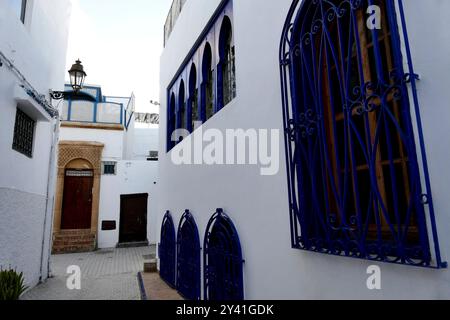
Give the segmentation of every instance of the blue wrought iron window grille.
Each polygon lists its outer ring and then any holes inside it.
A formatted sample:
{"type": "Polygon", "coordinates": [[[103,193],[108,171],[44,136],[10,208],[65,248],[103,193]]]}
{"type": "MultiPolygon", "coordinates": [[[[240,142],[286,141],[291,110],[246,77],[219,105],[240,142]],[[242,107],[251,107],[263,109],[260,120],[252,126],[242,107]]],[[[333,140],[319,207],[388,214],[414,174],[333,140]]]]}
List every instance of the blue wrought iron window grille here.
{"type": "Polygon", "coordinates": [[[171,151],[180,141],[172,141],[172,133],[179,128],[187,129],[191,134],[194,130],[194,121],[205,123],[224,107],[228,103],[236,97],[235,56],[234,40],[232,34],[233,8],[231,0],[223,0],[220,4],[174,77],[167,90],[167,152],[171,151]],[[184,96],[180,97],[180,87],[182,83],[187,85],[184,92],[184,96]],[[219,27],[223,31],[216,35],[215,30],[219,30],[219,27]],[[172,104],[173,98],[176,105],[172,104]],[[182,104],[186,107],[181,108],[182,104]],[[199,66],[197,72],[196,66],[199,66]]]}
{"type": "Polygon", "coordinates": [[[158,249],[160,264],[160,275],[163,280],[171,287],[176,288],[176,246],[175,229],[172,217],[169,211],[167,211],[163,219],[161,230],[161,237],[158,249]]]}
{"type": "Polygon", "coordinates": [[[193,63],[191,67],[189,78],[189,89],[188,112],[188,130],[192,133],[195,129],[195,122],[199,121],[199,102],[198,104],[199,99],[197,81],[197,72],[196,65],[193,63]]]}
{"type": "Polygon", "coordinates": [[[170,150],[175,146],[175,142],[172,136],[172,135],[176,128],[177,119],[176,106],[175,94],[172,93],[170,98],[168,112],[167,133],[167,140],[168,150],[170,150]]]}
{"type": "Polygon", "coordinates": [[[181,219],[179,224],[177,240],[177,290],[182,296],[189,300],[200,300],[201,296],[201,253],[200,240],[197,226],[193,216],[187,209],[181,219]]]}
{"type": "Polygon", "coordinates": [[[219,38],[219,53],[220,59],[217,71],[218,75],[218,89],[217,87],[218,103],[217,110],[220,110],[229,103],[236,97],[235,61],[235,48],[233,42],[233,36],[231,20],[227,17],[224,17],[219,38]]]}
{"type": "Polygon", "coordinates": [[[186,95],[184,81],[182,80],[180,85],[178,97],[178,102],[177,123],[177,128],[180,129],[187,129],[187,118],[186,101],[185,97],[186,95]]]}
{"type": "Polygon", "coordinates": [[[204,296],[206,301],[239,301],[244,300],[243,277],[243,263],[242,252],[239,237],[236,229],[230,218],[224,213],[222,209],[218,209],[207,225],[204,243],[204,296]]]}
{"type": "Polygon", "coordinates": [[[284,27],[280,51],[280,62],[291,224],[292,246],[299,249],[342,256],[423,267],[444,268],[448,265],[441,259],[424,144],[416,84],[418,78],[413,69],[402,0],[294,0],[284,27]],[[369,5],[379,5],[382,13],[381,29],[368,30],[366,10],[369,5]],[[411,90],[421,158],[419,162],[408,89],[411,90]],[[402,48],[406,55],[409,70],[404,72],[402,48]],[[430,242],[432,237],[435,252],[433,257],[430,242]],[[428,235],[428,224],[433,236],[428,235]],[[399,33],[400,22],[403,38],[399,33]],[[423,176],[425,187],[421,186],[423,176]]]}
{"type": "Polygon", "coordinates": [[[212,52],[209,43],[207,43],[204,50],[202,62],[202,79],[203,81],[201,87],[201,107],[202,119],[204,123],[211,118],[214,114],[214,71],[212,68],[212,52]]]}

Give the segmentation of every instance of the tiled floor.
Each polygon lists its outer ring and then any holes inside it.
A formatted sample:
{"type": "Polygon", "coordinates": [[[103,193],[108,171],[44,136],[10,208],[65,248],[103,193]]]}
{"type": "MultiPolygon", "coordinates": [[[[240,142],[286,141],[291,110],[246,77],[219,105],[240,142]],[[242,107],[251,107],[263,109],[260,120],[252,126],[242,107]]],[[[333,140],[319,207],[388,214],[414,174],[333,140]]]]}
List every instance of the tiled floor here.
{"type": "Polygon", "coordinates": [[[53,277],[25,294],[22,299],[27,300],[140,300],[140,294],[137,277],[137,273],[143,270],[144,255],[155,255],[155,247],[142,247],[140,248],[125,248],[104,250],[88,253],[60,255],[52,256],[52,271],[53,277]],[[81,290],[69,290],[66,284],[67,280],[70,275],[66,272],[69,266],[79,266],[81,270],[81,290]]]}

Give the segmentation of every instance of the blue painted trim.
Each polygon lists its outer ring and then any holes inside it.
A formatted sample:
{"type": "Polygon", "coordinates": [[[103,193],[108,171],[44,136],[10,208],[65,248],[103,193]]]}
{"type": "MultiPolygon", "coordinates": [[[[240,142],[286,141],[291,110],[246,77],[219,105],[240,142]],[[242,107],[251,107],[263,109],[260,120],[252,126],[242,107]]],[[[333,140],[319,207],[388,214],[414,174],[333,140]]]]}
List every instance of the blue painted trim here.
{"type": "Polygon", "coordinates": [[[68,113],[67,120],[70,121],[71,119],[71,113],[72,109],[71,111],[72,104],[72,100],[70,98],[68,101],[68,113]]]}
{"type": "Polygon", "coordinates": [[[120,104],[121,108],[120,115],[120,124],[123,124],[123,119],[124,115],[123,110],[124,112],[124,108],[123,104],[120,104]]]}
{"type": "Polygon", "coordinates": [[[97,107],[97,103],[98,105],[97,101],[95,104],[94,102],[94,106],[93,110],[94,108],[93,122],[96,123],[97,121],[97,110],[98,112],[97,107]]]}

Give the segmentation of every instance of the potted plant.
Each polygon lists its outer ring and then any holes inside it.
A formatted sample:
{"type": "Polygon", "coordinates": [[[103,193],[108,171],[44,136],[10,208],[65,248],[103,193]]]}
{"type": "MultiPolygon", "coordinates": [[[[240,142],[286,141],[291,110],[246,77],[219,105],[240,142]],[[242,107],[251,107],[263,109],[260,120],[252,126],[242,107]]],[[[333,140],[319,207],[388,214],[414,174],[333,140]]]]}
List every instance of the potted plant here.
{"type": "Polygon", "coordinates": [[[28,289],[24,284],[24,280],[23,273],[19,273],[14,270],[6,270],[0,269],[0,300],[19,300],[20,296],[28,289]]]}

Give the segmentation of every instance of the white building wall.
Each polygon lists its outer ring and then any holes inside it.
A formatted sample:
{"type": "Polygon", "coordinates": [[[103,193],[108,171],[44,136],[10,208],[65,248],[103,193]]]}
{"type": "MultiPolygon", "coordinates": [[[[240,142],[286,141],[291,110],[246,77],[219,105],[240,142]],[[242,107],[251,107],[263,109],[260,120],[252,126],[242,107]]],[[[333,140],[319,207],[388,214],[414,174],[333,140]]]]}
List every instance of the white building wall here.
{"type": "MultiPolygon", "coordinates": [[[[176,227],[185,209],[189,209],[196,219],[202,242],[207,223],[216,208],[220,207],[232,218],[239,233],[245,262],[244,268],[245,298],[251,299],[417,299],[450,298],[450,271],[425,269],[399,265],[379,264],[382,271],[382,290],[368,291],[366,284],[368,267],[374,262],[305,252],[291,249],[284,143],[280,140],[280,170],[277,176],[260,177],[259,167],[243,166],[174,166],[166,152],[167,88],[206,24],[221,1],[217,0],[189,0],[184,7],[161,58],[161,109],[158,232],[166,209],[171,211],[176,227]]],[[[421,77],[418,87],[428,154],[442,257],[450,260],[450,222],[448,194],[450,187],[450,172],[447,165],[450,160],[450,149],[446,137],[450,136],[450,109],[448,103],[450,96],[448,73],[450,66],[450,42],[449,35],[450,21],[445,17],[450,10],[450,2],[437,0],[423,1],[404,1],[415,68],[421,77]]],[[[219,129],[248,128],[282,129],[282,113],[278,56],[281,33],[292,0],[268,1],[251,0],[243,1],[234,0],[234,39],[236,47],[237,98],[202,127],[219,129]]]]}
{"type": "MultiPolygon", "coordinates": [[[[40,279],[46,280],[48,273],[50,235],[53,208],[47,204],[47,192],[50,160],[54,123],[41,107],[28,97],[18,85],[22,84],[4,63],[0,70],[0,102],[2,113],[0,120],[0,219],[0,266],[16,268],[25,275],[26,282],[29,287],[36,285],[40,279]],[[31,117],[38,121],[36,126],[33,157],[29,158],[12,150],[12,144],[16,111],[19,99],[21,105],[31,117]]],[[[10,9],[6,1],[0,1],[0,51],[25,77],[37,91],[47,97],[50,89],[59,90],[63,88],[65,73],[65,60],[67,44],[68,24],[70,16],[70,2],[66,0],[59,1],[45,0],[29,0],[24,25],[10,9]]],[[[52,186],[50,185],[49,199],[53,197],[52,186]]]]}
{"type": "Polygon", "coordinates": [[[102,160],[107,161],[117,161],[123,159],[124,141],[123,136],[124,138],[125,131],[113,130],[92,129],[78,128],[72,128],[62,127],[60,134],[60,141],[92,141],[102,143],[105,145],[102,156],[102,160]]]}
{"type": "Polygon", "coordinates": [[[146,160],[149,156],[149,151],[159,151],[159,127],[147,128],[141,127],[140,128],[141,124],[136,124],[136,128],[134,129],[135,135],[134,133],[133,155],[133,159],[146,160]]]}
{"type": "Polygon", "coordinates": [[[155,179],[157,172],[157,163],[142,161],[129,161],[125,160],[119,162],[117,168],[117,175],[104,175],[101,179],[100,204],[99,219],[99,233],[98,244],[99,248],[113,248],[118,244],[119,240],[120,212],[120,205],[121,195],[125,195],[149,193],[148,208],[148,214],[147,218],[148,228],[147,236],[150,243],[155,243],[157,235],[153,227],[156,223],[155,196],[156,183],[155,179]],[[103,220],[109,220],[116,221],[117,230],[111,231],[101,231],[101,223],[103,220]]]}
{"type": "Polygon", "coordinates": [[[148,147],[154,148],[158,151],[157,130],[142,129],[138,139],[135,137],[128,139],[128,136],[136,134],[132,122],[128,131],[118,131],[95,129],[73,128],[62,127],[60,134],[60,141],[93,141],[102,143],[105,145],[102,156],[102,161],[117,161],[117,175],[105,175],[101,176],[100,193],[98,244],[98,248],[111,248],[116,246],[119,241],[120,215],[120,195],[147,193],[149,194],[148,210],[148,239],[150,243],[156,243],[157,236],[156,233],[156,189],[158,162],[147,161],[141,157],[134,157],[134,153],[129,157],[124,157],[125,149],[138,150],[148,147]],[[116,221],[117,230],[112,231],[101,231],[101,225],[103,220],[116,221]],[[127,147],[127,143],[132,144],[127,147]]]}

